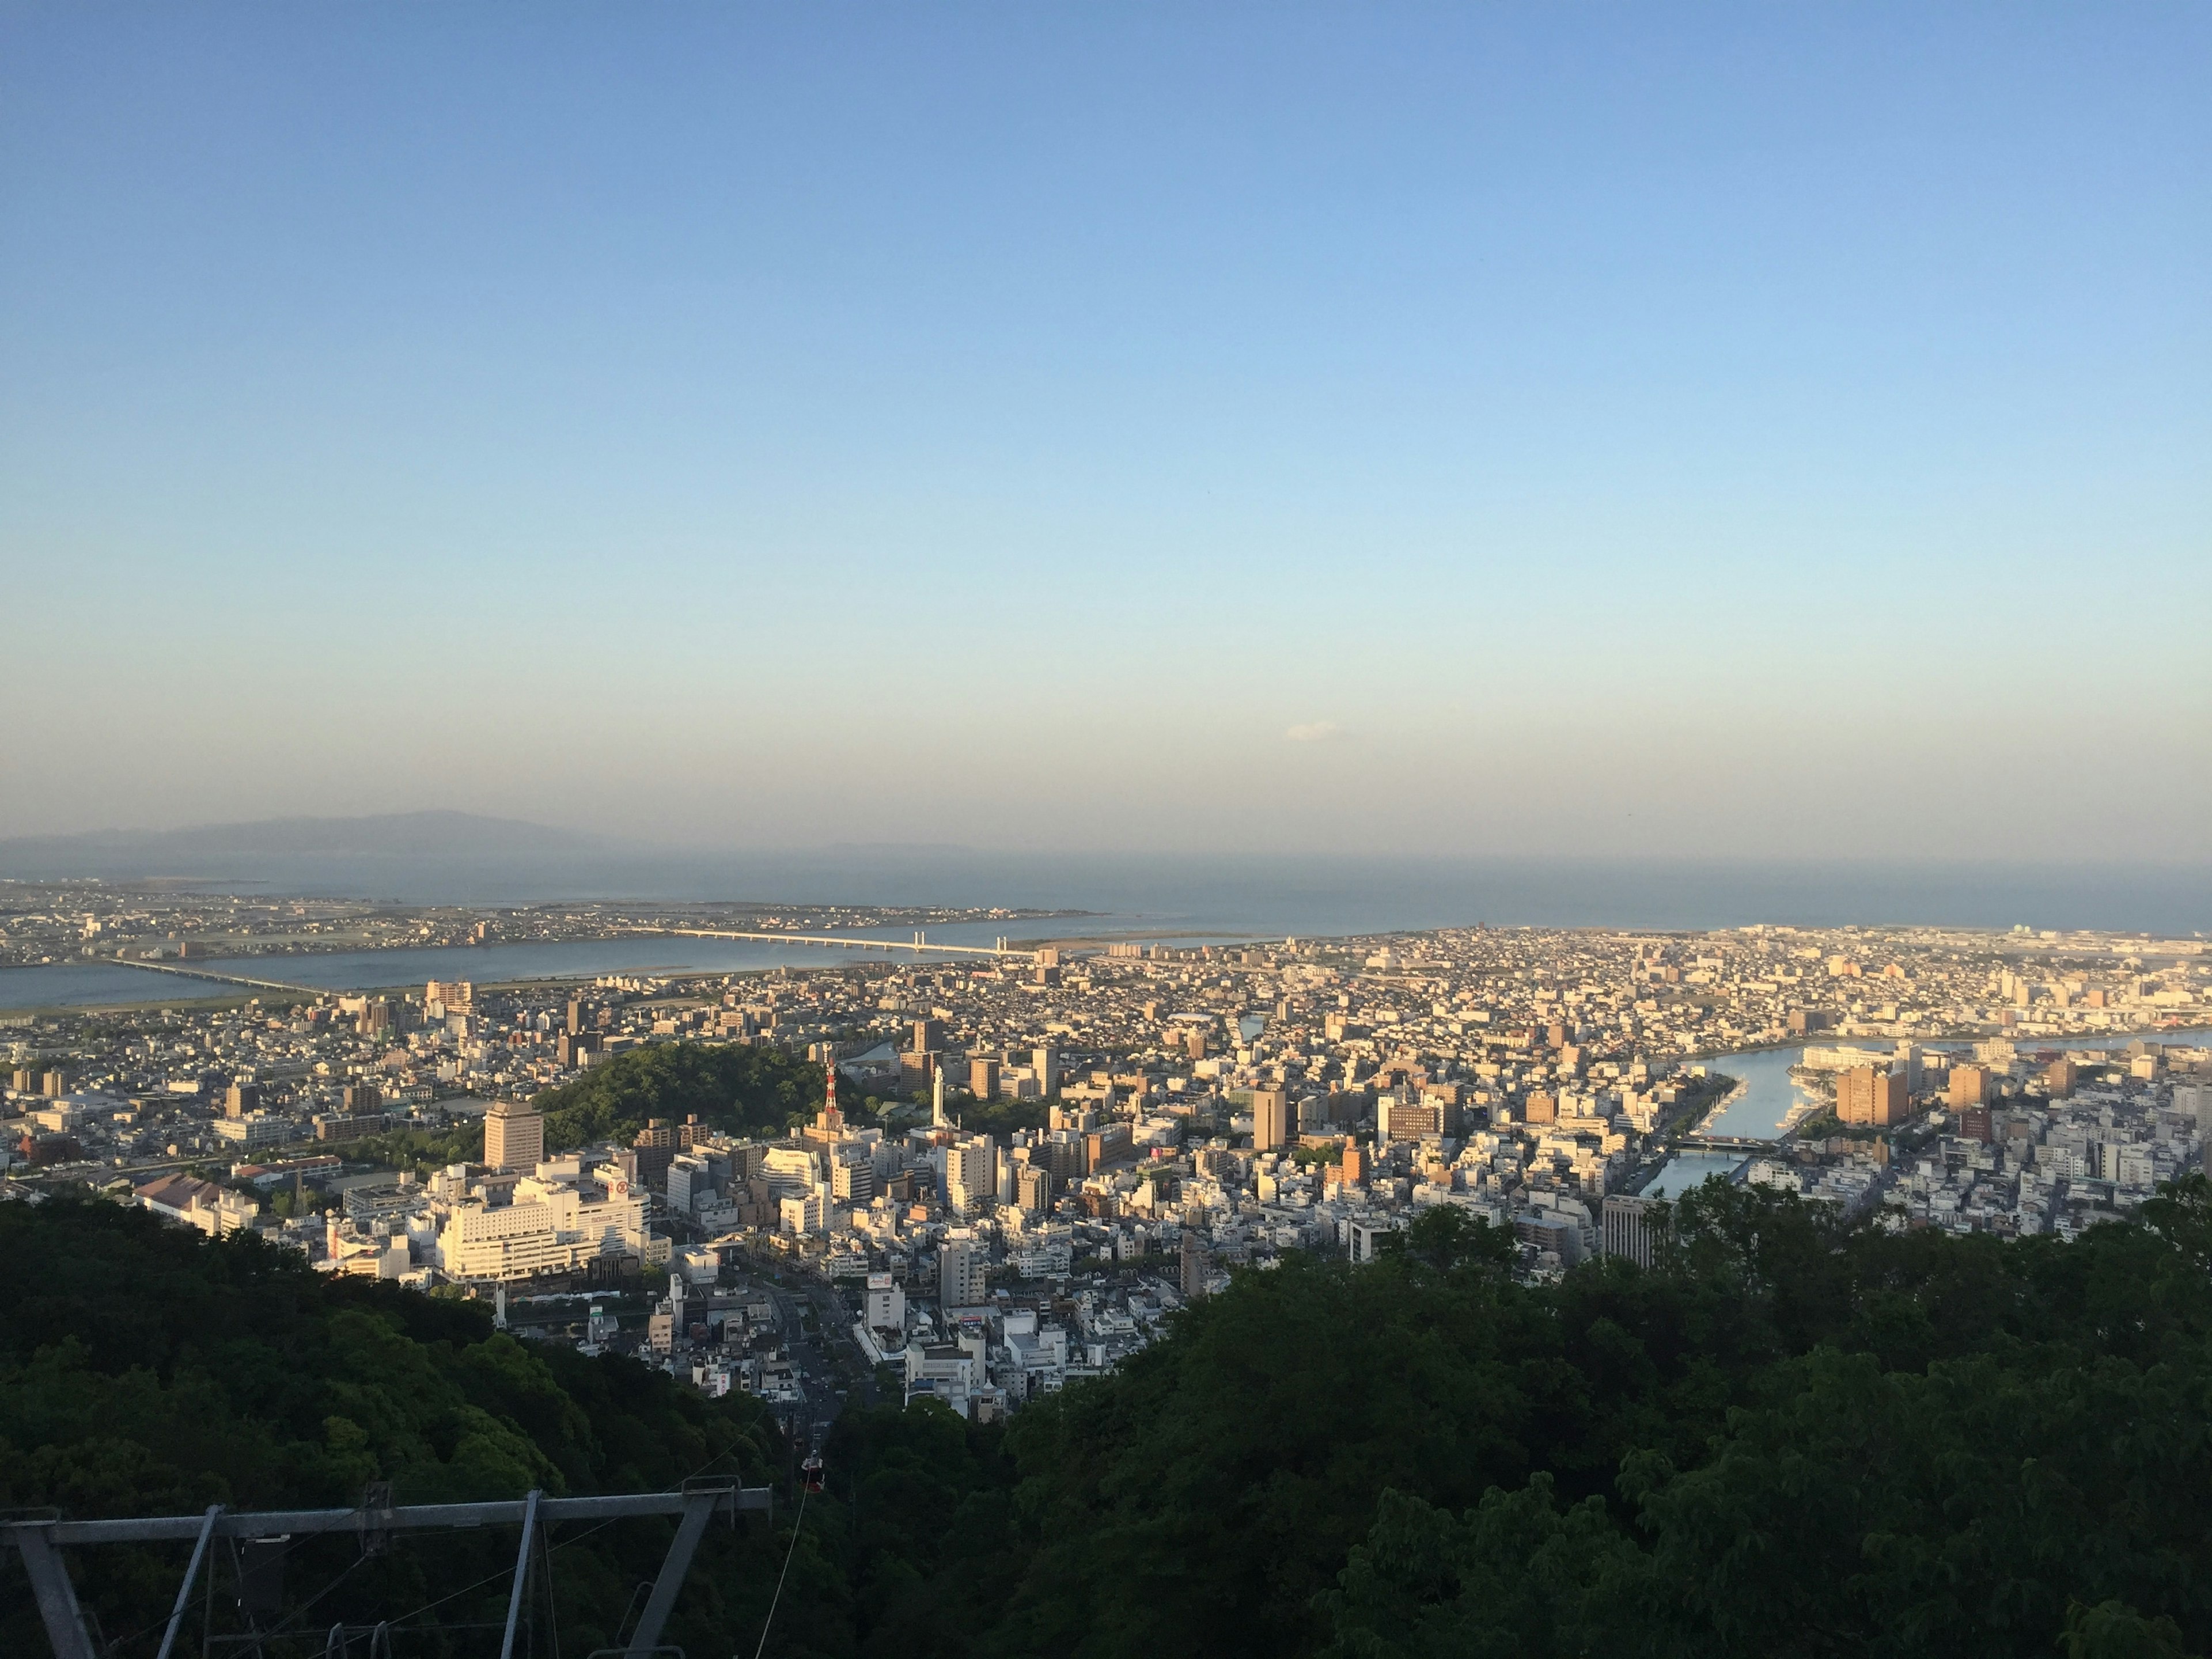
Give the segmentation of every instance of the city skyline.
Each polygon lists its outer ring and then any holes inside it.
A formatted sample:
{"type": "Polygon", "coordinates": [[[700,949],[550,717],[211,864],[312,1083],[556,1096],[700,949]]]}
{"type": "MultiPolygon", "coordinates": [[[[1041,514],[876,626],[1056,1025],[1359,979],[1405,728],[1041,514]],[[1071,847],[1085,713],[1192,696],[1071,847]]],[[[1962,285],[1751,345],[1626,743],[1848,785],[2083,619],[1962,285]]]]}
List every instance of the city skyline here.
{"type": "Polygon", "coordinates": [[[981,7],[894,14],[317,12],[225,7],[183,15],[21,10],[1,61],[0,533],[19,656],[0,750],[0,837],[449,807],[675,847],[796,848],[830,842],[1174,853],[2207,860],[2212,811],[2206,416],[2203,15],[1873,8],[1829,17],[1719,9],[1018,15],[981,7]]]}

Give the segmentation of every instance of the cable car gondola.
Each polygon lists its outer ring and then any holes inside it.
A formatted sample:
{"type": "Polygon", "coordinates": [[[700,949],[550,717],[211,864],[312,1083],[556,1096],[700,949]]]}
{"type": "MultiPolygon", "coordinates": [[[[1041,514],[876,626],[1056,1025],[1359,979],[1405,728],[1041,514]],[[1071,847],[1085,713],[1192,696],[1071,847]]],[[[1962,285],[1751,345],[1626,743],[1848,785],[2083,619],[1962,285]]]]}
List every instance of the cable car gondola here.
{"type": "Polygon", "coordinates": [[[818,1453],[811,1452],[802,1462],[800,1468],[805,1492],[810,1493],[820,1493],[823,1488],[823,1461],[818,1453]]]}

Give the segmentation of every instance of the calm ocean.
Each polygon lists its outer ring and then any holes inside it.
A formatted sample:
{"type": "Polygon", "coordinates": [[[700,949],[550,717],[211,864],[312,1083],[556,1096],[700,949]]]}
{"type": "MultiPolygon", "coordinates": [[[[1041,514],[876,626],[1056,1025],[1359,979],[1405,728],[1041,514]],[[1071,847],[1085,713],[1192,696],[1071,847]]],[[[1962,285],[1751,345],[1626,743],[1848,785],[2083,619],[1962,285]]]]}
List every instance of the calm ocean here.
{"type": "MultiPolygon", "coordinates": [[[[931,930],[934,940],[987,944],[994,935],[1113,933],[1198,940],[1327,936],[1479,924],[1700,929],[1759,922],[1804,926],[1916,922],[1972,927],[2095,927],[2181,936],[2212,929],[2212,868],[1879,863],[1813,864],[1541,860],[1435,860],[987,854],[957,849],[833,848],[811,854],[486,860],[321,859],[264,862],[251,869],[165,871],[240,891],[349,896],[420,904],[502,905],[580,898],[736,900],[1020,908],[1092,912],[1091,920],[990,923],[931,930]]],[[[631,939],[568,944],[255,958],[235,971],[331,989],[465,976],[479,981],[687,967],[708,972],[848,958],[799,947],[631,939]]],[[[158,1000],[209,994],[137,970],[92,963],[0,969],[0,1009],[158,1000]]],[[[6,871],[10,876],[139,873],[6,871]]]]}

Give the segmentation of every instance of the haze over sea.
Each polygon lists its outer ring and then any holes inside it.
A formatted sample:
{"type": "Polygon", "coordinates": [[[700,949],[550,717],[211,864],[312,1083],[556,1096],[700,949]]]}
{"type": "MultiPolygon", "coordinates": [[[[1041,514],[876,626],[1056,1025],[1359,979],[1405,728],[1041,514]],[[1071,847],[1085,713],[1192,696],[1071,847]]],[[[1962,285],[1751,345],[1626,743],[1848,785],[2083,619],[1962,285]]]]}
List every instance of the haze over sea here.
{"type": "Polygon", "coordinates": [[[2185,936],[2212,929],[2212,866],[1940,861],[1519,858],[1449,859],[997,853],[954,847],[835,845],[807,851],[732,853],[619,849],[391,856],[358,854],[219,859],[126,870],[86,852],[0,872],[24,878],[155,874],[188,878],[229,890],[352,896],[409,903],[491,906],[578,899],[721,900],[1081,910],[1099,914],[1099,929],[1261,937],[1347,934],[1474,924],[1704,929],[1759,923],[1812,927],[1893,924],[2117,929],[2185,936]]]}

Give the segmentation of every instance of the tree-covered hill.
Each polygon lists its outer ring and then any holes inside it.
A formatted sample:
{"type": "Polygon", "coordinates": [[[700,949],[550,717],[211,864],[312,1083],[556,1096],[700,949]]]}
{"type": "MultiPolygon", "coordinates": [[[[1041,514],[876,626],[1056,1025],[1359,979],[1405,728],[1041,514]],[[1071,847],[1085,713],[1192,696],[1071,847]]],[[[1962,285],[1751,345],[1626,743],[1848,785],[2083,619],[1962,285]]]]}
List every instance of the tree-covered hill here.
{"type": "MultiPolygon", "coordinates": [[[[1177,1316],[1170,1334],[1109,1377],[1074,1383],[1002,1425],[969,1425],[934,1406],[848,1412],[829,1441],[830,1489],[810,1501],[767,1652],[784,1656],[1176,1656],[1419,1659],[1454,1656],[1990,1656],[2117,1659],[2204,1653],[2212,1646],[2212,1199],[2192,1176],[2127,1224],[2020,1243],[1845,1227],[1791,1196],[1713,1184],[1676,1206],[1670,1249],[1656,1271],[1594,1262],[1547,1286],[1511,1282],[1498,1237],[1447,1210],[1425,1215],[1399,1253],[1367,1267],[1293,1257],[1177,1316]]],[[[253,1244],[211,1244],[124,1212],[87,1204],[0,1207],[17,1273],[0,1289],[0,1501],[100,1513],[237,1502],[345,1502],[370,1477],[420,1496],[660,1485],[716,1456],[761,1471],[776,1454],[745,1401],[705,1402],[636,1365],[508,1343],[466,1306],[313,1276],[253,1244]]],[[[696,1656],[750,1651],[787,1532],[774,1540],[720,1534],[672,1638],[696,1656]]],[[[665,1531],[582,1540],[557,1581],[562,1644],[605,1631],[665,1531]]],[[[347,1582],[401,1607],[503,1571],[496,1545],[462,1539],[446,1559],[416,1551],[347,1582]]],[[[112,1564],[88,1593],[111,1634],[165,1608],[174,1567],[112,1564]]],[[[0,1582],[0,1643],[19,1651],[29,1614],[0,1582]]]]}
{"type": "Polygon", "coordinates": [[[2147,1208],[2148,1225],[2098,1227],[2074,1243],[1842,1230],[1797,1199],[1715,1183],[1678,1207],[1675,1248],[1659,1273],[1595,1263],[1544,1289],[1506,1283],[1450,1211],[1431,1212],[1401,1256],[1368,1269],[1306,1261],[1246,1276],[1121,1371],[1017,1418],[1009,1432],[1022,1571],[993,1644],[998,1652],[1327,1655],[1352,1659],[1461,1655],[2051,1655],[2063,1638],[2089,1654],[2203,1652],[2212,1629],[2212,1216],[2201,1176],[2147,1208]]]}
{"type": "MultiPolygon", "coordinates": [[[[702,1471],[764,1484],[787,1461],[774,1425],[749,1396],[711,1401],[628,1358],[594,1358],[496,1334],[483,1307],[313,1273],[301,1257],[244,1236],[217,1242],[100,1200],[0,1205],[0,1508],[56,1507],[72,1517],[197,1512],[213,1502],[239,1507],[353,1506],[371,1481],[389,1482],[403,1504],[515,1498],[534,1486],[553,1494],[662,1490],[702,1471]]],[[[286,1569],[301,1600],[337,1581],[293,1636],[317,1654],[331,1623],[374,1622],[438,1603],[397,1652],[481,1651],[482,1643],[441,1645],[441,1626],[504,1615],[516,1533],[490,1529],[404,1538],[367,1561],[349,1537],[303,1544],[286,1569]]],[[[656,1572],[672,1523],[642,1518],[556,1545],[550,1606],[534,1611],[579,1653],[612,1641],[635,1583],[656,1572]]],[[[732,1620],[757,1622],[778,1553],[765,1536],[714,1530],[667,1638],[701,1653],[720,1653],[732,1620]]],[[[106,1547],[69,1553],[82,1599],[106,1638],[125,1638],[165,1618],[185,1561],[179,1548],[106,1547]]],[[[47,1646],[15,1551],[0,1552],[0,1653],[38,1655],[47,1646]]],[[[160,1631],[115,1651],[151,1656],[160,1631]]]]}
{"type": "Polygon", "coordinates": [[[805,1121],[819,1109],[824,1089],[823,1068],[777,1048],[674,1042],[630,1051],[591,1068],[580,1077],[538,1095],[533,1103],[545,1114],[548,1149],[560,1151],[611,1139],[626,1142],[653,1118],[679,1123],[694,1114],[707,1126],[737,1134],[774,1135],[805,1121]]]}

